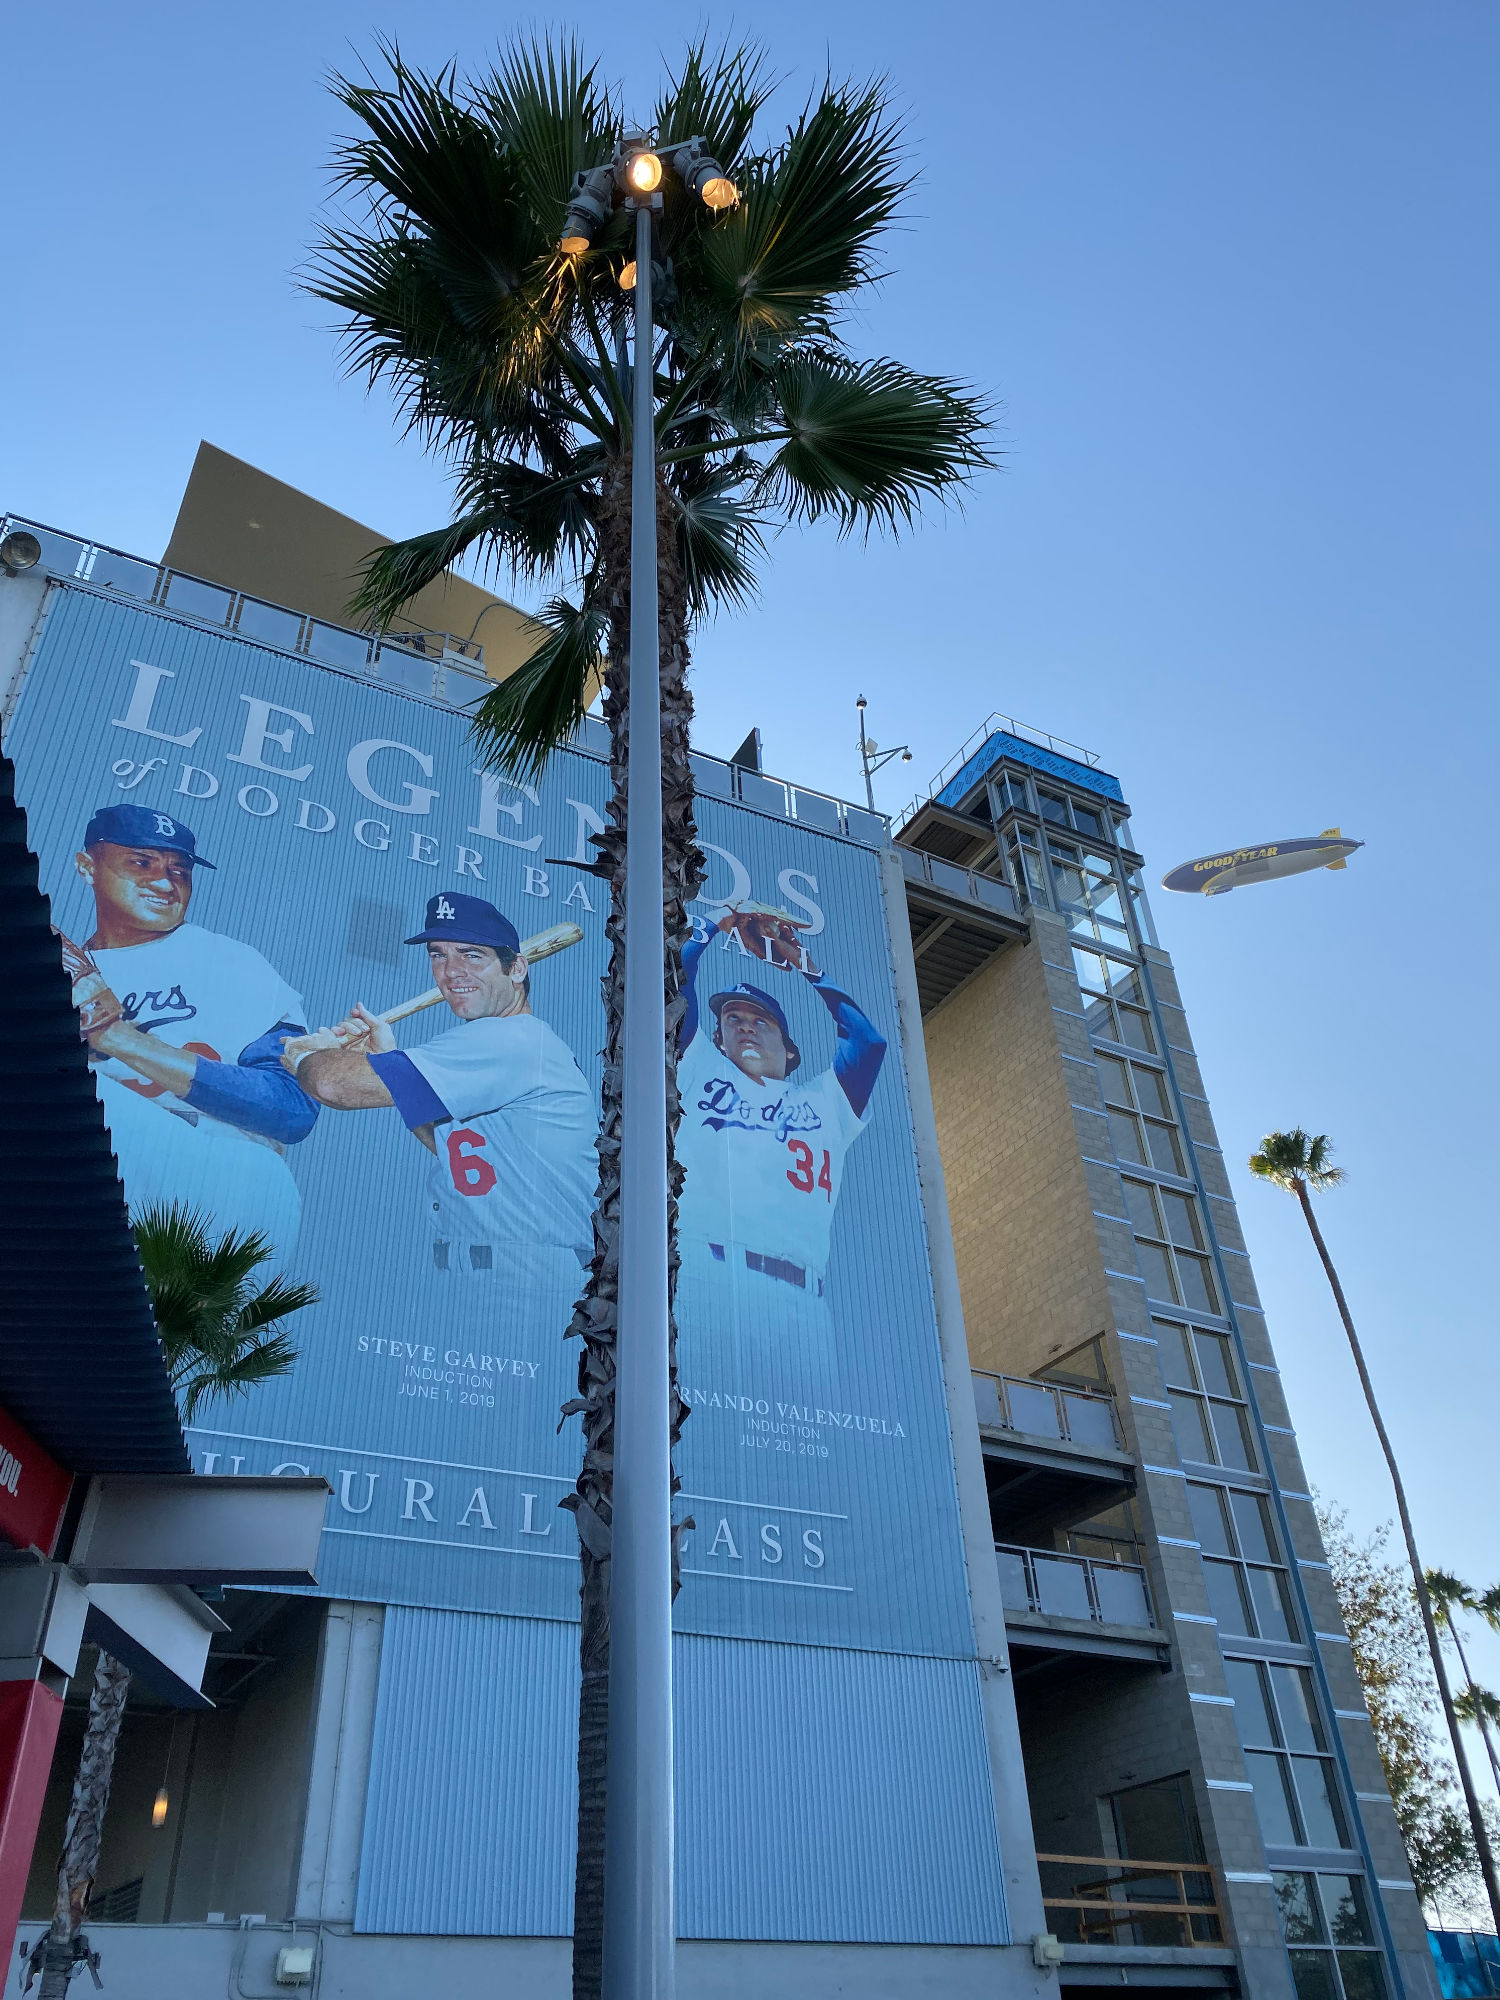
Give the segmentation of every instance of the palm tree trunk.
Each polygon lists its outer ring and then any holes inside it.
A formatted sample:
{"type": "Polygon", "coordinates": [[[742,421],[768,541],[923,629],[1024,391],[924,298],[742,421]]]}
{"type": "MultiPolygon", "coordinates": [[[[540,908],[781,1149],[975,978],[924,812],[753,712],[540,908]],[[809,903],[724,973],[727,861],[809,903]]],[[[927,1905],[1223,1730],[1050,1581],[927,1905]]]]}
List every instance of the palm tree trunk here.
{"type": "Polygon", "coordinates": [[[98,1656],[91,1693],[88,1718],[60,1857],[54,1917],[44,1945],[39,2000],[65,2000],[75,1956],[74,1942],[82,1924],[98,1866],[102,1831],[110,1793],[116,1748],[130,1679],[129,1670],[103,1650],[98,1656]]]}
{"type": "MultiPolygon", "coordinates": [[[[594,1251],[589,1282],[567,1331],[582,1338],[577,1405],[583,1417],[584,1457],[575,1492],[565,1502],[575,1514],[580,1538],[581,1670],[578,1747],[578,1813],[573,1946],[573,2000],[598,2000],[601,1993],[610,1643],[610,1542],[620,1206],[621,1081],[625,934],[625,862],[628,768],[630,462],[624,459],[606,484],[598,528],[610,621],[610,663],[603,710],[610,734],[611,798],[599,850],[608,870],[610,959],[603,983],[605,1033],[594,1251]]],[[[685,1009],[680,954],[687,929],[687,906],[704,879],[693,820],[688,738],[692,702],[687,686],[687,602],[671,499],[663,487],[658,496],[664,843],[662,913],[665,949],[670,1281],[675,1291],[677,1264],[675,1221],[682,1176],[674,1154],[680,1106],[676,1090],[676,1038],[685,1009]]],[[[678,1396],[675,1324],[670,1341],[671,1439],[675,1448],[686,1411],[678,1396]]],[[[677,1581],[677,1536],[674,1530],[674,1589],[677,1581]]]]}
{"type": "Polygon", "coordinates": [[[1300,1178],[1293,1185],[1336,1301],[1370,1413],[1389,1472],[1427,1642],[1459,1774],[1481,1870],[1496,1929],[1500,1933],[1500,1885],[1492,1847],[1461,1734],[1432,1603],[1399,1468],[1382,1416],[1341,1283],[1317,1222],[1306,1185],[1300,1178]]]}
{"type": "Polygon", "coordinates": [[[1493,1739],[1489,1719],[1477,1702],[1476,1687],[1459,1632],[1454,1609],[1450,1608],[1444,1621],[1455,1645],[1470,1695],[1476,1698],[1475,1721],[1483,1738],[1496,1787],[1500,1792],[1500,1762],[1493,1739]]]}

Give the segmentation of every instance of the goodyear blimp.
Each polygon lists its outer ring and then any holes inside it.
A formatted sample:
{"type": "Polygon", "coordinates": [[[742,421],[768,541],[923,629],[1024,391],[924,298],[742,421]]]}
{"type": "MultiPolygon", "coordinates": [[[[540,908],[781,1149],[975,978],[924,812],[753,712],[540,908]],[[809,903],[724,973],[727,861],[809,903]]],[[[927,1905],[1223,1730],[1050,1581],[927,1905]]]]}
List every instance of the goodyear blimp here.
{"type": "Polygon", "coordinates": [[[1365,843],[1343,837],[1339,828],[1333,827],[1314,837],[1303,837],[1226,850],[1178,866],[1163,878],[1164,889],[1213,896],[1253,882],[1284,878],[1318,868],[1343,869],[1349,856],[1365,843]]]}

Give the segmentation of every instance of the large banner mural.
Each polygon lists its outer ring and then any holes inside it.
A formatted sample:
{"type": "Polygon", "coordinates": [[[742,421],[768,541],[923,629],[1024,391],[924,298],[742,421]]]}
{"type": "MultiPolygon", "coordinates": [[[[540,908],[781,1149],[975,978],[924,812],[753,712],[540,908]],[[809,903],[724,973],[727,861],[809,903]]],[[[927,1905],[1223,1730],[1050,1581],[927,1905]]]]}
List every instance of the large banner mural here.
{"type": "MultiPolygon", "coordinates": [[[[577,1616],[573,1517],[558,1507],[578,1471],[579,1424],[558,1414],[574,1389],[578,1351],[562,1337],[585,1276],[594,1181],[606,895],[588,866],[608,791],[605,765],[580,751],[558,755],[534,787],[482,772],[461,714],[340,672],[83,591],[57,593],[6,728],[56,924],[83,954],[76,995],[131,1208],[178,1201],[268,1238],[287,1274],[318,1285],[322,1302],[295,1322],[301,1357],[293,1375],[214,1408],[189,1435],[198,1470],[325,1473],[332,1485],[319,1588],[335,1596],[560,1618],[577,1616]]],[[[682,1036],[680,1363],[690,1417],[679,1458],[692,1530],[677,1620],[688,1631],[942,1653],[972,1651],[943,1391],[877,855],[867,846],[705,796],[698,817],[710,873],[685,956],[691,996],[682,1036]]]]}

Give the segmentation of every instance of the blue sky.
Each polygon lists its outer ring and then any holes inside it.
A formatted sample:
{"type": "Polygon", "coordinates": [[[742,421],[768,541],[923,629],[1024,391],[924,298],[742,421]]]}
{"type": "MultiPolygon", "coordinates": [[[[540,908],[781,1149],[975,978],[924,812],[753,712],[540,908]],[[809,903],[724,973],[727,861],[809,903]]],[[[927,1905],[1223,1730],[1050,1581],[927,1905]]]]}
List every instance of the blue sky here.
{"type": "MultiPolygon", "coordinates": [[[[873,734],[914,748],[910,778],[934,771],[992,708],[1090,745],[1122,776],[1152,873],[1223,844],[1342,828],[1369,843],[1348,868],[1203,903],[1157,896],[1163,941],[1175,954],[1313,1482],[1367,1528],[1393,1511],[1338,1328],[1294,1204],[1254,1185],[1240,1164],[1266,1128],[1297,1122],[1334,1134],[1352,1181],[1324,1211],[1408,1477],[1427,1557],[1487,1584],[1500,1576],[1491,1470],[1495,1400],[1493,924],[1468,912],[1477,855],[1494,845],[1497,413],[1494,105],[1500,78],[1500,16],[1488,0],[1260,0],[1052,0],[1048,5],[768,5],[732,18],[666,2],[644,17],[588,0],[567,21],[646,104],[661,58],[698,27],[755,29],[795,94],[823,68],[891,77],[921,175],[884,284],[852,332],[861,347],[967,377],[1000,399],[1005,466],[966,505],[892,549],[806,533],[777,541],[759,605],[699,635],[699,741],[722,752],[759,724],[771,769],[850,796],[858,788],[853,697],[867,693],[873,734]]],[[[479,64],[505,29],[549,20],[454,1],[115,7],[14,11],[5,31],[11,90],[0,138],[10,271],[0,504],[152,556],[161,551],[200,436],[395,534],[445,517],[441,471],[395,434],[387,404],[341,378],[323,310],[295,292],[337,120],[321,78],[396,30],[413,59],[479,64]]],[[[895,765],[880,802],[903,803],[895,765]]]]}

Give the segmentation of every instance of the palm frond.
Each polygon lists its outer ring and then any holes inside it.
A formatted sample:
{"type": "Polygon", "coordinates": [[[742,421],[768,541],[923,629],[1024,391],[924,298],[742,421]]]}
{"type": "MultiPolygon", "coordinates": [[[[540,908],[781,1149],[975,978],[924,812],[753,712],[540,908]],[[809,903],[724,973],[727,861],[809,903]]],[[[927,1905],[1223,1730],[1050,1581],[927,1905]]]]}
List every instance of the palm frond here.
{"type": "Polygon", "coordinates": [[[732,312],[737,339],[746,344],[761,335],[826,334],[846,297],[878,279],[874,245],[894,217],[911,180],[902,167],[901,132],[883,86],[841,87],[830,81],[773,154],[744,166],[740,203],[700,237],[697,259],[707,297],[732,312]]]}
{"type": "Polygon", "coordinates": [[[957,383],[915,373],[890,360],[858,364],[827,355],[793,355],[776,371],[775,382],[788,439],[767,461],[760,490],[794,521],[835,516],[843,532],[876,526],[897,527],[911,520],[924,499],[943,497],[995,461],[985,447],[989,413],[957,383]]]}
{"type": "Polygon", "coordinates": [[[745,484],[756,468],[747,458],[705,471],[700,464],[692,467],[688,476],[672,480],[677,507],[677,543],[685,574],[691,611],[696,620],[718,603],[740,606],[751,602],[757,591],[756,559],[766,552],[762,523],[745,497],[745,484]]]}
{"type": "Polygon", "coordinates": [[[199,1367],[189,1374],[180,1390],[183,1421],[190,1424],[201,1403],[210,1396],[240,1394],[257,1384],[290,1372],[298,1358],[298,1350],[285,1333],[279,1332],[267,1337],[250,1341],[233,1352],[215,1358],[209,1367],[199,1367]]]}
{"type": "Polygon", "coordinates": [[[547,251],[555,244],[576,173],[606,161],[611,155],[616,117],[607,92],[599,87],[597,65],[586,63],[577,40],[569,37],[559,45],[534,39],[517,43],[474,93],[490,129],[512,163],[547,251]]]}
{"type": "Polygon", "coordinates": [[[571,741],[585,713],[591,680],[599,664],[608,626],[604,610],[586,594],[578,606],[560,597],[552,599],[534,621],[547,630],[547,636],[530,659],[478,702],[470,732],[488,767],[525,779],[538,775],[552,751],[571,741]]]}
{"type": "Polygon", "coordinates": [[[1332,1143],[1327,1135],[1310,1136],[1303,1128],[1295,1127],[1287,1131],[1268,1134],[1248,1163],[1252,1172],[1287,1191],[1295,1192],[1296,1183],[1301,1182],[1314,1191],[1322,1191],[1340,1185],[1348,1178],[1344,1170],[1331,1164],[1332,1143]]]}
{"type": "Polygon", "coordinates": [[[666,87],[659,96],[655,113],[656,130],[662,139],[680,141],[702,136],[715,159],[728,171],[736,167],[750,141],[757,116],[776,87],[776,80],[767,70],[765,50],[751,41],[732,46],[727,39],[711,52],[706,36],[702,36],[688,47],[677,73],[669,72],[666,87]]]}

